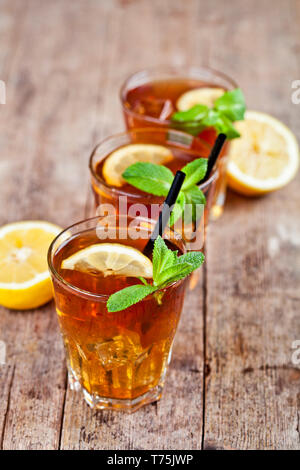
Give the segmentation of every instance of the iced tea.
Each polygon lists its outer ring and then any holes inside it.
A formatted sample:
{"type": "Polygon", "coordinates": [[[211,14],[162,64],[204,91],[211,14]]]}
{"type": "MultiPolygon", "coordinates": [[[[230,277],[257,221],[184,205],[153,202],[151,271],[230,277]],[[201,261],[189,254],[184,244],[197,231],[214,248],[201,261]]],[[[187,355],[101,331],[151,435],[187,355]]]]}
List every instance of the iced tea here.
{"type": "MultiPolygon", "coordinates": [[[[188,91],[205,87],[214,88],[221,88],[227,91],[237,87],[234,81],[225,75],[209,68],[194,67],[180,68],[166,66],[156,69],[151,69],[138,72],[130,76],[121,88],[121,99],[125,122],[128,129],[150,126],[153,127],[163,127],[181,129],[181,124],[171,120],[172,114],[177,110],[176,103],[179,97],[188,91]]],[[[216,218],[221,214],[225,199],[226,187],[226,168],[227,164],[226,155],[228,152],[228,141],[223,148],[219,162],[219,176],[216,191],[216,198],[212,210],[212,218],[216,218]]],[[[198,137],[212,146],[217,136],[216,130],[212,127],[203,130],[199,133],[198,137]]],[[[186,122],[182,130],[189,131],[189,126],[186,122]]],[[[190,128],[194,129],[191,123],[190,128]]]]}
{"type": "MultiPolygon", "coordinates": [[[[174,158],[165,164],[174,174],[185,165],[197,158],[204,157],[208,157],[210,149],[203,141],[188,134],[183,132],[169,129],[158,129],[147,128],[143,129],[134,129],[125,133],[112,136],[105,140],[97,146],[93,152],[90,160],[91,180],[95,201],[96,207],[105,212],[106,204],[111,204],[116,208],[117,213],[135,215],[135,208],[140,210],[144,209],[144,212],[137,214],[147,218],[157,219],[160,206],[165,198],[151,195],[138,189],[126,182],[120,187],[111,186],[106,181],[102,171],[105,160],[109,157],[112,152],[126,145],[134,143],[153,144],[162,145],[170,150],[174,158]]],[[[193,243],[192,249],[201,249],[204,241],[205,231],[209,217],[209,212],[213,204],[215,189],[217,183],[218,171],[215,171],[205,183],[199,185],[206,198],[206,202],[203,215],[195,227],[190,230],[189,226],[185,226],[187,235],[191,232],[200,235],[195,243],[193,243]]],[[[186,238],[185,236],[186,241],[192,242],[186,238]]],[[[104,215],[102,211],[98,213],[104,215]]],[[[180,221],[177,226],[179,227],[180,221]]]]}
{"type": "MultiPolygon", "coordinates": [[[[129,237],[124,238],[124,230],[123,218],[119,218],[114,231],[111,222],[106,223],[104,218],[94,218],[75,225],[64,232],[53,242],[49,252],[49,262],[54,288],[55,299],[59,322],[65,346],[71,385],[76,389],[82,388],[86,401],[92,406],[98,408],[109,408],[133,411],[144,404],[158,399],[161,395],[167,365],[170,360],[172,344],[182,308],[186,284],[186,279],[179,281],[159,292],[120,312],[108,313],[106,303],[110,294],[139,282],[136,278],[112,275],[103,276],[100,272],[83,272],[61,268],[62,261],[82,249],[98,243],[117,243],[134,247],[142,252],[153,227],[153,223],[144,219],[129,219],[129,223],[137,225],[140,238],[134,240],[129,237]],[[117,237],[101,239],[106,229],[117,237]],[[122,237],[118,231],[122,224],[122,237]]],[[[185,250],[183,242],[171,231],[167,231],[168,247],[182,254],[185,250]]]]}

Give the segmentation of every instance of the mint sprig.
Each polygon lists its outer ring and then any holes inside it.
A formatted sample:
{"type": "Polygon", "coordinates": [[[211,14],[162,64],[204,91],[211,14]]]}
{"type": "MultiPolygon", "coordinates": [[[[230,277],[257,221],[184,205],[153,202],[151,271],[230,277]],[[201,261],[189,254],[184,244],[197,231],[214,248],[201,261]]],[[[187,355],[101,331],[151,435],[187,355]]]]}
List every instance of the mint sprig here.
{"type": "MultiPolygon", "coordinates": [[[[184,166],[181,170],[186,176],[170,217],[169,225],[172,227],[184,212],[185,217],[185,222],[196,221],[197,210],[196,205],[200,204],[204,205],[206,201],[204,194],[196,184],[202,180],[206,173],[207,167],[207,159],[203,158],[198,158],[184,166]],[[185,213],[187,209],[187,216],[185,213]]],[[[151,163],[141,162],[137,162],[126,169],[122,176],[129,184],[145,192],[158,196],[167,196],[174,178],[173,172],[164,166],[151,163]]]]}
{"type": "Polygon", "coordinates": [[[186,111],[175,112],[171,118],[174,123],[180,124],[180,129],[184,128],[188,132],[193,135],[197,135],[208,127],[214,127],[218,133],[224,133],[227,137],[228,141],[241,136],[234,126],[232,122],[243,120],[246,108],[244,96],[241,88],[237,88],[226,92],[219,98],[215,102],[213,108],[209,108],[208,106],[202,104],[198,104],[186,111]]]}
{"type": "Polygon", "coordinates": [[[143,162],[138,162],[131,165],[123,172],[122,177],[128,182],[135,187],[139,189],[157,196],[166,196],[170,188],[174,178],[172,171],[168,168],[162,165],[156,165],[151,163],[143,162]]]}
{"type": "Polygon", "coordinates": [[[110,296],[107,302],[107,308],[108,312],[117,312],[125,309],[137,303],[149,295],[154,293],[159,290],[164,288],[173,283],[188,276],[204,262],[204,255],[200,252],[190,252],[178,257],[178,252],[169,249],[162,238],[158,236],[154,243],[153,255],[152,259],[153,265],[153,284],[149,284],[144,278],[139,278],[142,284],[133,285],[116,292],[110,296]]]}
{"type": "Polygon", "coordinates": [[[156,291],[156,289],[154,286],[147,284],[148,285],[143,285],[137,284],[139,285],[133,285],[116,292],[109,297],[107,304],[107,308],[109,312],[115,312],[123,310],[134,304],[138,302],[150,294],[156,291]]]}

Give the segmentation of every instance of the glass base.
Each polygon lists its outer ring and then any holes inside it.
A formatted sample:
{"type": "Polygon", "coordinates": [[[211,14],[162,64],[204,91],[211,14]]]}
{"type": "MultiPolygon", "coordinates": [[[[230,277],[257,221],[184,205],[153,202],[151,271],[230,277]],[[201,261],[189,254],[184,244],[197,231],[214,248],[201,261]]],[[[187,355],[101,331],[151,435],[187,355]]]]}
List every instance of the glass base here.
{"type": "Polygon", "coordinates": [[[69,385],[71,390],[78,391],[82,390],[84,398],[87,404],[92,408],[101,410],[106,409],[126,412],[127,413],[133,413],[143,406],[154,402],[159,400],[162,396],[163,386],[162,384],[158,385],[142,395],[133,399],[118,399],[103,397],[96,395],[91,395],[86,389],[82,387],[80,383],[76,378],[74,372],[69,370],[69,385]]]}
{"type": "Polygon", "coordinates": [[[105,397],[93,396],[88,393],[84,388],[83,393],[85,400],[91,408],[100,409],[107,409],[132,413],[136,411],[143,406],[151,403],[156,401],[160,399],[162,394],[162,386],[157,386],[144,394],[134,399],[114,399],[105,397]]]}

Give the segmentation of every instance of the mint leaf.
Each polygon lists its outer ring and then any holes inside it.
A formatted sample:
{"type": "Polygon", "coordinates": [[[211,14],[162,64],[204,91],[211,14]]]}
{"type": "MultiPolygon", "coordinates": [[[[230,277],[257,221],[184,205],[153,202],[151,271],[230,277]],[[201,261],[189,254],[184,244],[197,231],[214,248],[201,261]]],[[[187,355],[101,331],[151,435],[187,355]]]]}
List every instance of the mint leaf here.
{"type": "Polygon", "coordinates": [[[224,115],[222,116],[221,116],[216,124],[216,127],[219,132],[220,133],[222,133],[226,134],[227,139],[230,140],[235,138],[240,137],[240,134],[233,125],[231,121],[224,115]]]}
{"type": "Polygon", "coordinates": [[[107,302],[107,308],[108,312],[115,312],[123,310],[135,304],[150,294],[158,290],[154,286],[150,285],[133,285],[116,292],[110,296],[107,302]]]}
{"type": "Polygon", "coordinates": [[[208,159],[204,158],[198,158],[184,166],[184,167],[180,170],[186,174],[186,177],[183,183],[182,188],[183,191],[200,182],[206,174],[207,168],[208,159]]]}
{"type": "Polygon", "coordinates": [[[204,195],[202,191],[198,186],[194,185],[186,190],[185,193],[186,203],[196,204],[200,204],[205,205],[206,201],[205,195],[204,195]]]}
{"type": "Polygon", "coordinates": [[[139,278],[144,284],[133,285],[112,294],[107,301],[107,306],[108,312],[115,312],[123,310],[142,300],[150,294],[156,292],[155,297],[158,303],[161,304],[163,297],[163,289],[169,285],[189,275],[194,270],[198,268],[204,261],[204,255],[200,252],[190,252],[178,257],[178,252],[170,250],[162,238],[159,235],[154,244],[153,255],[153,277],[154,285],[147,284],[147,281],[141,277],[139,278]]]}
{"type": "Polygon", "coordinates": [[[181,191],[180,191],[175,204],[172,211],[170,216],[169,223],[169,224],[171,228],[180,217],[181,217],[184,210],[185,204],[185,194],[181,191]]]}
{"type": "Polygon", "coordinates": [[[153,277],[155,276],[154,284],[157,288],[161,288],[170,283],[174,282],[183,278],[190,274],[194,270],[198,268],[204,262],[204,255],[200,252],[189,252],[177,258],[177,251],[175,252],[169,249],[163,239],[159,236],[154,244],[153,257],[153,277]]]}
{"type": "Polygon", "coordinates": [[[192,264],[188,263],[181,263],[172,266],[160,273],[158,280],[159,286],[161,288],[171,283],[181,279],[185,277],[190,274],[193,270],[193,268],[192,264]]]}
{"type": "Polygon", "coordinates": [[[246,108],[244,96],[240,88],[238,88],[233,90],[225,92],[222,96],[215,101],[213,108],[210,109],[206,106],[199,104],[186,111],[177,112],[173,114],[171,118],[176,128],[180,128],[195,136],[202,132],[206,127],[214,127],[218,133],[225,133],[228,139],[230,140],[240,136],[232,124],[233,121],[243,120],[246,108]]]}
{"type": "Polygon", "coordinates": [[[144,285],[148,286],[149,285],[145,278],[141,277],[138,277],[138,278],[144,285]]]}
{"type": "Polygon", "coordinates": [[[202,122],[209,110],[207,106],[199,104],[194,106],[190,109],[186,111],[175,112],[171,117],[171,119],[175,128],[182,130],[194,136],[196,136],[205,129],[205,125],[202,122]]]}
{"type": "Polygon", "coordinates": [[[214,109],[210,109],[206,116],[205,117],[202,122],[205,126],[206,127],[215,127],[218,122],[219,122],[221,114],[220,113],[220,112],[214,109]]]}
{"type": "Polygon", "coordinates": [[[206,202],[206,199],[203,193],[198,186],[194,185],[185,191],[185,199],[184,218],[184,222],[189,223],[192,221],[195,222],[202,217],[202,216],[206,202]]]}
{"type": "MultiPolygon", "coordinates": [[[[164,270],[176,263],[175,262],[174,252],[168,248],[162,237],[158,236],[154,243],[153,256],[152,255],[153,269],[153,277],[154,285],[158,286],[158,282],[159,273],[164,270]]],[[[177,252],[175,252],[176,256],[177,258],[177,252]]]]}
{"type": "Polygon", "coordinates": [[[240,136],[239,132],[237,131],[230,120],[224,115],[223,115],[218,111],[214,110],[210,110],[209,114],[207,116],[203,121],[204,125],[208,127],[214,127],[218,132],[219,133],[224,133],[229,140],[240,136]]]}
{"type": "Polygon", "coordinates": [[[205,258],[202,252],[189,252],[177,258],[177,263],[180,264],[184,263],[188,263],[192,265],[192,270],[191,272],[196,269],[202,265],[205,259],[205,258]]]}
{"type": "MultiPolygon", "coordinates": [[[[182,168],[186,175],[182,188],[170,216],[169,225],[173,226],[177,220],[181,217],[185,209],[185,203],[192,206],[186,210],[189,214],[185,220],[197,220],[197,211],[192,205],[205,204],[205,198],[199,189],[193,187],[202,179],[206,172],[207,166],[207,159],[199,158],[189,163],[182,168]],[[199,203],[199,197],[201,197],[201,201],[199,203]],[[195,197],[197,192],[198,198],[195,197]]],[[[137,162],[127,168],[123,174],[124,179],[129,183],[141,190],[159,196],[166,196],[172,183],[174,176],[172,172],[167,167],[146,162],[137,162]]]]}
{"type": "Polygon", "coordinates": [[[171,170],[164,166],[146,162],[138,162],[134,164],[129,166],[122,175],[125,180],[133,186],[141,190],[157,196],[165,196],[167,195],[174,178],[174,176],[171,170]]]}
{"type": "Polygon", "coordinates": [[[206,105],[198,104],[186,111],[176,112],[172,115],[171,119],[174,121],[180,122],[195,121],[200,121],[206,116],[209,109],[206,105]]]}
{"type": "Polygon", "coordinates": [[[246,108],[245,99],[242,90],[239,88],[233,90],[225,92],[221,97],[216,100],[214,104],[214,108],[222,114],[222,115],[227,117],[230,121],[234,121],[243,120],[246,108]]]}
{"type": "Polygon", "coordinates": [[[199,121],[191,122],[193,121],[181,122],[173,121],[172,127],[179,130],[184,131],[189,134],[196,137],[197,136],[204,130],[206,126],[202,123],[202,121],[197,122],[199,121]]]}

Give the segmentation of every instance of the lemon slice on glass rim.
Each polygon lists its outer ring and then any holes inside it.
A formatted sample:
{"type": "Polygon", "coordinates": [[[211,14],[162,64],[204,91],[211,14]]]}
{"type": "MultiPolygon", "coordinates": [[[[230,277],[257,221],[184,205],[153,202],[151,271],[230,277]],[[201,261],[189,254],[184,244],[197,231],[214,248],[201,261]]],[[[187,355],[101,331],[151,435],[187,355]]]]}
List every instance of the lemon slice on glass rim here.
{"type": "Polygon", "coordinates": [[[79,251],[62,261],[61,268],[66,269],[75,270],[83,272],[101,272],[104,276],[113,275],[118,275],[130,277],[139,277],[152,278],[153,272],[152,262],[138,250],[130,246],[114,243],[99,243],[87,247],[79,251]]]}
{"type": "Polygon", "coordinates": [[[276,190],[288,184],[294,177],[299,167],[299,147],[295,136],[284,124],[275,118],[265,113],[254,111],[247,111],[245,115],[245,121],[240,121],[235,123],[236,129],[240,132],[241,137],[232,141],[229,148],[228,159],[227,178],[228,184],[232,189],[244,195],[253,196],[268,193],[276,190]]]}
{"type": "Polygon", "coordinates": [[[0,304],[8,308],[22,310],[35,308],[49,301],[52,297],[52,287],[50,277],[47,266],[47,253],[49,245],[57,235],[61,232],[61,228],[53,224],[42,221],[24,221],[8,224],[0,227],[0,304]]]}
{"type": "Polygon", "coordinates": [[[221,88],[213,87],[203,87],[201,88],[193,89],[186,92],[181,95],[178,99],[176,103],[176,108],[177,106],[178,111],[186,111],[190,109],[194,106],[200,104],[205,105],[211,108],[214,106],[215,101],[219,98],[225,93],[225,89],[221,88]]]}
{"type": "Polygon", "coordinates": [[[114,186],[121,187],[125,182],[122,176],[123,172],[131,165],[138,162],[147,162],[162,165],[173,159],[173,154],[168,148],[160,145],[152,144],[129,144],[114,151],[105,159],[102,172],[105,180],[109,185],[114,186]]]}

